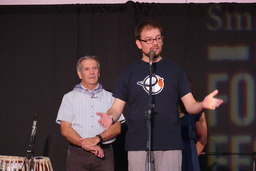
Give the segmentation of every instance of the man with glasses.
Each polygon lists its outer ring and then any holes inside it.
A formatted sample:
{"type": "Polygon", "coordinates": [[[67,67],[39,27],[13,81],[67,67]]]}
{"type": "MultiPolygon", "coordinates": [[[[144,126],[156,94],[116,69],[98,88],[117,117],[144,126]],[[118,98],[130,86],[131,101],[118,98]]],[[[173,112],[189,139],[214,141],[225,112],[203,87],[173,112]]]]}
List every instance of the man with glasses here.
{"type": "Polygon", "coordinates": [[[151,165],[147,165],[147,155],[150,154],[154,163],[152,170],[159,171],[181,171],[182,155],[181,151],[183,147],[181,132],[180,119],[178,108],[178,102],[180,98],[190,114],[197,114],[205,109],[209,109],[213,110],[224,102],[213,97],[219,92],[216,90],[210,94],[201,102],[197,102],[192,95],[190,85],[184,71],[180,66],[161,56],[163,41],[162,29],[159,24],[151,20],[147,20],[139,24],[135,30],[136,42],[137,47],[142,50],[142,59],[125,69],[120,76],[114,94],[115,100],[112,106],[107,113],[96,113],[102,117],[99,121],[101,125],[107,128],[114,123],[119,117],[126,103],[129,105],[128,124],[128,129],[126,137],[126,143],[125,147],[128,152],[128,157],[129,171],[145,171],[151,165]],[[151,144],[152,153],[147,152],[147,140],[148,133],[146,112],[149,107],[149,93],[152,94],[152,104],[151,108],[152,114],[151,122],[152,127],[151,138],[151,144]],[[150,54],[151,50],[155,52],[152,65],[153,69],[151,78],[152,88],[149,88],[149,70],[150,54]]]}

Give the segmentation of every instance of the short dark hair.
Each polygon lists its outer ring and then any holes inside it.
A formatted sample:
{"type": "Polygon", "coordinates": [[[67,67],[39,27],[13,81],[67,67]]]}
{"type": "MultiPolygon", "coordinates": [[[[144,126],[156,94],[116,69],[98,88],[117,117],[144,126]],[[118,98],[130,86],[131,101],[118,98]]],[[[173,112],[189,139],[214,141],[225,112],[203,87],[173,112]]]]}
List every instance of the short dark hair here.
{"type": "Polygon", "coordinates": [[[147,20],[142,22],[136,27],[135,32],[135,37],[136,39],[140,39],[141,38],[140,36],[142,31],[145,29],[149,30],[153,28],[159,29],[162,35],[163,30],[161,26],[156,22],[152,20],[147,20]]]}

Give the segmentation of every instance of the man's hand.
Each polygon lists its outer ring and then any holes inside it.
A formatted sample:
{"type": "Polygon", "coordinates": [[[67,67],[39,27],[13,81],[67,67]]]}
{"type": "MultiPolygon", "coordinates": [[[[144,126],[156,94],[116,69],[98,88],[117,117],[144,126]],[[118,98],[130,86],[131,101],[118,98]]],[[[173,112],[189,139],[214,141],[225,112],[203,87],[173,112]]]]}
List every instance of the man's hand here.
{"type": "Polygon", "coordinates": [[[111,119],[110,116],[108,114],[104,113],[95,113],[101,117],[98,121],[100,125],[104,127],[104,129],[105,127],[107,131],[108,129],[113,123],[112,117],[111,119]]]}
{"type": "Polygon", "coordinates": [[[81,141],[82,148],[86,149],[84,148],[89,148],[98,144],[99,142],[99,138],[97,137],[93,137],[91,138],[82,138],[80,139],[81,141]]]}
{"type": "Polygon", "coordinates": [[[104,156],[104,151],[103,150],[100,146],[96,145],[95,146],[87,147],[84,148],[83,146],[83,148],[84,150],[89,151],[94,154],[96,154],[94,155],[100,158],[103,158],[104,156]]]}
{"type": "Polygon", "coordinates": [[[215,108],[220,106],[223,102],[223,100],[221,99],[214,98],[214,96],[218,94],[218,90],[216,90],[214,91],[205,97],[202,103],[202,107],[205,109],[215,110],[215,108]]]}

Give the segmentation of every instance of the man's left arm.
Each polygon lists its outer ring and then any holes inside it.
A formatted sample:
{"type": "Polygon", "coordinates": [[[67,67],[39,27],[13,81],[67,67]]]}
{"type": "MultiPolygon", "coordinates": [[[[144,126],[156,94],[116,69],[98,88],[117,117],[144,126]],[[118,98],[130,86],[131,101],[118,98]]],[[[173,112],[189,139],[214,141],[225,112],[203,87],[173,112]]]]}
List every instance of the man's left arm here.
{"type": "Polygon", "coordinates": [[[192,94],[193,93],[189,93],[182,97],[181,99],[185,106],[188,113],[193,114],[197,114],[203,111],[203,109],[206,109],[215,110],[215,108],[220,106],[223,102],[223,100],[222,99],[218,99],[214,97],[214,96],[218,94],[218,90],[216,90],[206,96],[202,102],[199,102],[195,100],[192,94]]]}
{"type": "Polygon", "coordinates": [[[111,139],[115,137],[119,134],[121,133],[121,122],[119,121],[110,126],[108,130],[106,130],[103,132],[99,134],[94,137],[90,138],[81,138],[82,144],[83,149],[84,147],[89,148],[103,142],[111,139]]]}

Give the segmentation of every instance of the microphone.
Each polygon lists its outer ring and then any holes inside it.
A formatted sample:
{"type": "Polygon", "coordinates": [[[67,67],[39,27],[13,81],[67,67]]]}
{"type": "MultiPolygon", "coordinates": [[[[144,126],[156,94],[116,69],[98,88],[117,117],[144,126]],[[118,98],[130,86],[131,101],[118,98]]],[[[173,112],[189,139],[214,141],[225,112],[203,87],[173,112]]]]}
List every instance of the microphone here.
{"type": "MultiPolygon", "coordinates": [[[[32,125],[32,130],[30,138],[30,145],[28,146],[27,153],[27,157],[26,157],[29,161],[32,157],[33,159],[33,146],[35,138],[36,131],[37,127],[37,115],[38,115],[36,111],[35,113],[32,125]]],[[[32,160],[30,164],[34,163],[33,162],[33,160],[32,160]]]]}
{"type": "Polygon", "coordinates": [[[156,54],[155,55],[155,51],[151,50],[149,53],[149,64],[152,65],[153,61],[154,58],[156,54]]]}
{"type": "Polygon", "coordinates": [[[36,133],[37,125],[37,114],[38,116],[37,111],[34,116],[33,125],[32,123],[32,128],[31,137],[34,137],[36,133]]]}

